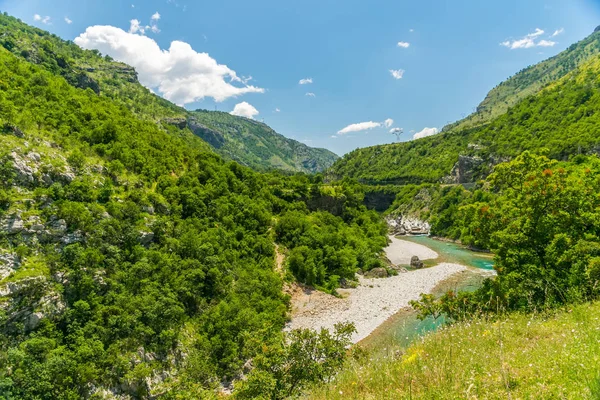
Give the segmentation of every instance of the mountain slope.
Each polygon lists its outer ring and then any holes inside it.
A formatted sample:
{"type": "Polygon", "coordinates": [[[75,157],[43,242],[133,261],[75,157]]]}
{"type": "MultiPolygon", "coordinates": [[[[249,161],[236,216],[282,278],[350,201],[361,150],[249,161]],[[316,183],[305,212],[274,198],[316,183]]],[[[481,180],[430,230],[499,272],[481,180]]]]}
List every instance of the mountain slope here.
{"type": "Polygon", "coordinates": [[[360,203],[361,194],[351,187],[329,186],[324,189],[309,177],[258,173],[235,162],[226,162],[186,128],[158,125],[146,112],[158,102],[132,110],[121,100],[99,95],[91,88],[76,88],[68,77],[53,73],[0,47],[0,397],[13,399],[150,398],[176,392],[182,398],[211,398],[222,380],[239,376],[244,363],[264,347],[279,341],[288,308],[288,296],[283,293],[281,271],[275,271],[275,244],[295,250],[288,236],[297,242],[296,258],[302,269],[288,273],[301,279],[299,272],[306,272],[313,282],[334,291],[340,279],[353,279],[358,268],[367,270],[381,265],[378,255],[387,241],[385,225],[374,212],[368,212],[360,203]]]}
{"type": "MultiPolygon", "coordinates": [[[[486,175],[495,164],[513,157],[525,150],[546,151],[551,158],[566,159],[580,153],[598,152],[600,143],[598,132],[600,128],[600,82],[597,78],[600,73],[600,56],[595,55],[559,80],[552,82],[543,90],[522,100],[507,111],[484,125],[467,128],[455,127],[434,136],[408,142],[376,146],[355,150],[336,162],[329,172],[334,177],[353,177],[368,183],[410,183],[433,182],[462,183],[472,182],[486,175]]],[[[597,32],[593,36],[598,41],[597,32]]]]}
{"type": "Polygon", "coordinates": [[[191,130],[216,148],[218,152],[226,157],[258,170],[269,168],[274,168],[289,171],[299,171],[311,173],[318,172],[330,167],[338,157],[333,153],[325,149],[312,148],[302,143],[285,137],[279,134],[265,124],[254,120],[235,116],[228,113],[203,110],[197,110],[190,113],[192,121],[198,122],[203,128],[199,128],[197,124],[188,124],[191,130]]]}
{"type": "MultiPolygon", "coordinates": [[[[196,120],[216,132],[209,133],[207,142],[222,156],[258,170],[276,169],[312,173],[322,171],[331,166],[338,157],[328,150],[312,148],[301,143],[284,137],[265,125],[236,116],[225,117],[222,113],[207,111],[192,113],[154,94],[139,83],[134,69],[128,65],[115,61],[108,56],[102,57],[99,52],[84,50],[73,43],[64,41],[55,35],[27,25],[12,17],[0,14],[0,45],[15,55],[40,66],[48,71],[65,79],[74,87],[91,90],[98,95],[108,97],[125,105],[139,118],[159,123],[166,121],[196,120]]],[[[179,127],[197,132],[205,140],[207,136],[195,125],[179,127]]]]}
{"type": "Polygon", "coordinates": [[[551,58],[524,69],[492,89],[478,107],[476,112],[462,120],[450,125],[446,129],[454,128],[459,129],[483,124],[504,113],[510,108],[525,98],[538,92],[546,85],[561,78],[579,66],[600,53],[600,29],[596,29],[594,33],[579,42],[572,45],[566,50],[551,58]]]}

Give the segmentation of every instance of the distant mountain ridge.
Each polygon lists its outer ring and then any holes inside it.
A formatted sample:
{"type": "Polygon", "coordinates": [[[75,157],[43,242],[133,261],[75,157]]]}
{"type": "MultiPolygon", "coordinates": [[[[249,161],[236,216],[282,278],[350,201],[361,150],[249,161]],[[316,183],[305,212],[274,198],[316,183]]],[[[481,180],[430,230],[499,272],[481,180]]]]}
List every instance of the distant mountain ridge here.
{"type": "MultiPolygon", "coordinates": [[[[153,121],[160,125],[162,121],[170,119],[196,121],[212,130],[212,134],[202,136],[208,131],[200,129],[195,132],[202,138],[219,154],[228,159],[233,160],[257,170],[281,169],[285,171],[313,173],[322,171],[330,167],[339,156],[326,149],[312,148],[302,143],[282,136],[266,125],[255,121],[225,113],[202,110],[190,112],[154,94],[139,83],[135,69],[108,56],[103,56],[97,51],[84,50],[72,42],[63,40],[57,36],[26,24],[15,18],[0,13],[0,45],[15,55],[29,62],[39,65],[52,73],[63,77],[74,87],[91,90],[98,95],[108,97],[119,102],[135,113],[139,118],[153,121]]],[[[188,125],[177,129],[190,129],[188,125]]]]}

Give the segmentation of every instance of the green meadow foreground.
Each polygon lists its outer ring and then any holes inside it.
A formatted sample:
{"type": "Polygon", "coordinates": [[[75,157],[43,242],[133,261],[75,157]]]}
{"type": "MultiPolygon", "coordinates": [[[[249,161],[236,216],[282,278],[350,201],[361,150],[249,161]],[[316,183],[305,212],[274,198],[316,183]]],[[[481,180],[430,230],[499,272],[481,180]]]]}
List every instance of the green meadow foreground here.
{"type": "Polygon", "coordinates": [[[313,399],[409,399],[413,398],[442,399],[600,399],[600,302],[571,307],[551,315],[511,315],[494,322],[482,320],[460,323],[427,336],[405,349],[389,347],[380,357],[360,357],[348,363],[347,367],[329,384],[313,392],[308,398],[313,399]]]}

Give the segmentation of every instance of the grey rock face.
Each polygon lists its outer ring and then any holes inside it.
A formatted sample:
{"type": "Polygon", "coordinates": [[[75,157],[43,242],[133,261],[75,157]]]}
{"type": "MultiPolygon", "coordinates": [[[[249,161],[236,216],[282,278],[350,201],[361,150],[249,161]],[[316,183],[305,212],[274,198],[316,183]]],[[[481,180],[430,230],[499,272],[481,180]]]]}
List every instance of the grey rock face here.
{"type": "Polygon", "coordinates": [[[141,245],[145,246],[149,246],[152,242],[154,239],[154,233],[152,232],[141,232],[140,234],[140,238],[139,240],[141,245]]]}
{"type": "Polygon", "coordinates": [[[220,149],[225,143],[225,138],[223,134],[207,127],[203,125],[193,118],[189,118],[187,122],[189,129],[197,136],[198,136],[215,148],[220,149]]]}
{"type": "Polygon", "coordinates": [[[0,281],[8,276],[14,271],[19,268],[21,264],[21,260],[16,254],[12,253],[0,253],[0,281]]]}
{"type": "Polygon", "coordinates": [[[187,120],[184,118],[168,118],[162,121],[165,122],[163,123],[170,125],[176,126],[180,129],[185,129],[187,125],[187,120]]]}
{"type": "Polygon", "coordinates": [[[400,215],[398,216],[392,216],[387,218],[387,222],[391,233],[395,235],[407,235],[405,234],[424,235],[429,234],[431,228],[428,222],[422,221],[417,218],[400,215]]]}
{"type": "Polygon", "coordinates": [[[66,245],[82,242],[84,241],[84,237],[83,232],[79,231],[75,231],[75,232],[68,234],[64,235],[61,239],[61,242],[66,245]]]}
{"type": "Polygon", "coordinates": [[[32,185],[35,181],[35,177],[34,175],[37,171],[37,169],[32,168],[20,155],[13,151],[10,155],[12,159],[13,168],[15,173],[15,182],[24,186],[28,186],[32,185]]]}
{"type": "Polygon", "coordinates": [[[0,232],[2,232],[11,235],[18,234],[24,230],[24,223],[19,213],[17,213],[10,216],[3,218],[0,222],[0,232]]]}
{"type": "Polygon", "coordinates": [[[459,155],[459,159],[453,168],[449,176],[444,179],[444,183],[453,183],[455,184],[470,183],[474,181],[474,177],[477,172],[478,168],[484,164],[484,160],[478,156],[469,156],[459,155]]]}

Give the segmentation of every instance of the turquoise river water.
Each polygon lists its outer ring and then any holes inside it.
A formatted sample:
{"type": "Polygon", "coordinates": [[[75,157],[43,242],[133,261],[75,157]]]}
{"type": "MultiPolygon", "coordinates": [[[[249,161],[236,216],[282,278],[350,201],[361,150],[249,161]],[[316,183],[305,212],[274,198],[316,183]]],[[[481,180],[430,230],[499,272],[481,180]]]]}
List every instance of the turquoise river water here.
{"type": "MultiPolygon", "coordinates": [[[[486,276],[478,273],[476,269],[489,270],[493,270],[493,255],[472,251],[458,244],[436,240],[426,236],[408,236],[397,238],[423,245],[433,250],[440,255],[437,259],[429,261],[431,265],[444,262],[461,264],[475,269],[466,271],[456,275],[436,287],[433,294],[440,295],[451,290],[456,291],[473,291],[480,287],[486,276]]],[[[384,355],[394,347],[400,346],[405,347],[425,334],[435,330],[444,324],[443,317],[436,320],[429,318],[422,321],[417,318],[414,309],[403,309],[383,324],[367,338],[360,343],[380,354],[384,355]]]]}

